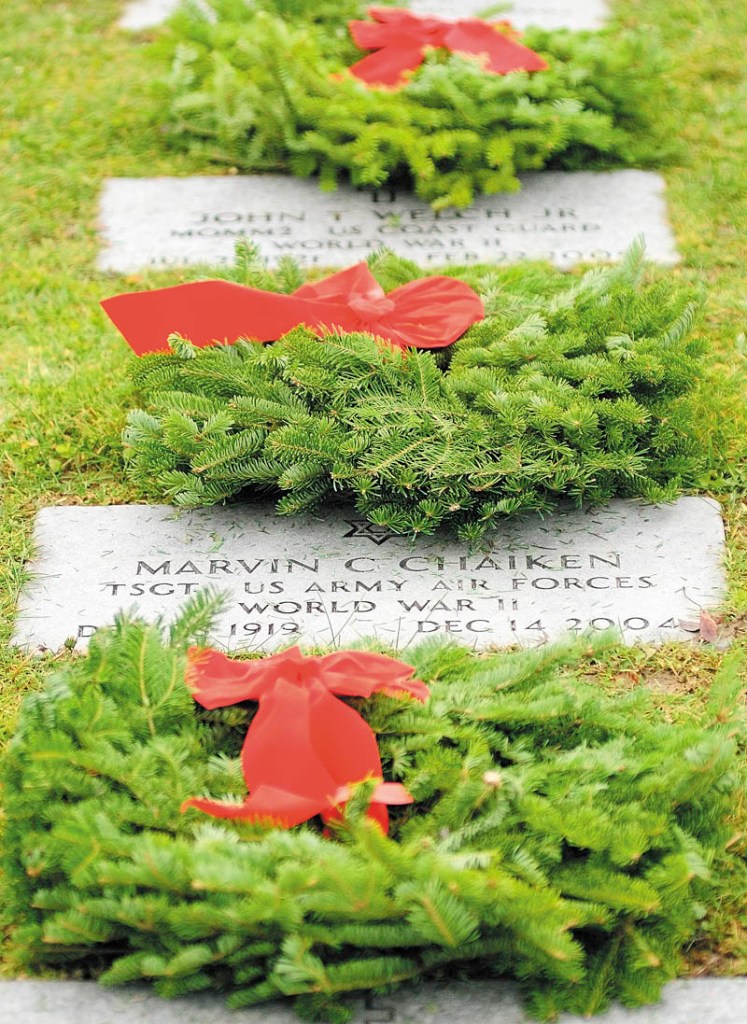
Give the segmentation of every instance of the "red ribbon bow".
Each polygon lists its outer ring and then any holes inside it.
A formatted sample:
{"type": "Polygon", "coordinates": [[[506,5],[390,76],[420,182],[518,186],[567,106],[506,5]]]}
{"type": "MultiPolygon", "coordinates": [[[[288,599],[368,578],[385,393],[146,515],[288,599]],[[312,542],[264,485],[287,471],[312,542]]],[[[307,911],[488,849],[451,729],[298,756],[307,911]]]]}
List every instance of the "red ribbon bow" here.
{"type": "Polygon", "coordinates": [[[435,276],[409,283],[386,294],[365,263],[360,263],[316,283],[303,285],[291,295],[268,292],[218,279],[154,290],[121,294],[102,301],[102,307],[137,355],[168,350],[167,336],[176,332],[202,347],[218,342],[234,343],[239,337],[264,342],[274,341],[302,323],[321,336],[338,331],[372,333],[399,347],[441,348],[450,345],[474,323],[484,318],[484,307],[478,295],[466,283],[444,276],[435,276]]]}
{"type": "Polygon", "coordinates": [[[423,61],[427,47],[445,48],[454,53],[484,57],[486,71],[501,75],[516,71],[539,71],[548,69],[547,63],[535,52],[519,43],[507,22],[490,23],[474,18],[453,21],[433,16],[421,16],[405,10],[373,7],[368,12],[375,22],[353,21],[348,24],[355,43],[362,49],[373,49],[378,51],[365,57],[349,69],[355,76],[371,85],[396,86],[403,84],[405,73],[417,69],[423,61]]]}
{"type": "MultiPolygon", "coordinates": [[[[243,772],[250,794],[240,806],[196,797],[186,801],[181,808],[193,807],[217,817],[255,820],[271,819],[287,829],[319,814],[327,821],[340,818],[342,805],[350,798],[350,785],[367,779],[382,780],[382,769],[376,738],[368,725],[355,710],[333,696],[370,696],[374,691],[426,700],[429,691],[422,682],[412,679],[412,667],[383,655],[360,652],[341,652],[321,657],[304,657],[296,646],[285,652],[253,662],[237,662],[214,650],[190,648],[188,680],[196,701],[210,709],[254,699],[260,704],[246,737],[241,754],[243,772]]],[[[402,784],[378,782],[367,814],[388,830],[387,804],[409,804],[413,800],[402,784]]]]}

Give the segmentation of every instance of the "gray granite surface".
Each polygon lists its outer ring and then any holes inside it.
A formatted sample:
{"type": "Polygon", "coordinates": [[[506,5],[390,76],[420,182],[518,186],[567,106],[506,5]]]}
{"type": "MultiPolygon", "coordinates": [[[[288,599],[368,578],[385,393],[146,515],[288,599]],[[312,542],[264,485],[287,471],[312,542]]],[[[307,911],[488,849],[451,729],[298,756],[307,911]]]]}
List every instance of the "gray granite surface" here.
{"type": "MultiPolygon", "coordinates": [[[[496,19],[505,18],[521,30],[531,24],[545,28],[596,29],[602,26],[609,12],[607,0],[512,0],[506,0],[499,13],[490,16],[496,19]]],[[[411,0],[409,8],[420,14],[432,14],[454,18],[478,15],[491,7],[489,0],[411,0]]]]}
{"type": "MultiPolygon", "coordinates": [[[[607,0],[516,0],[512,3],[508,0],[504,9],[495,17],[506,17],[519,28],[534,24],[549,28],[564,27],[575,29],[594,29],[603,25],[608,9],[607,0]]],[[[173,12],[178,5],[179,0],[130,0],[125,6],[120,22],[121,27],[133,30],[148,28],[159,24],[173,12]]],[[[453,17],[473,16],[486,10],[491,5],[485,0],[414,0],[408,6],[417,13],[453,17]]]]}
{"type": "Polygon", "coordinates": [[[31,575],[20,602],[15,642],[32,650],[56,649],[71,637],[83,646],[95,627],[111,623],[119,609],[136,609],[147,617],[173,618],[187,597],[208,586],[226,593],[227,605],[211,640],[228,649],[268,650],[297,641],[342,646],[373,635],[401,650],[429,636],[447,636],[479,649],[492,644],[533,645],[571,633],[620,628],[627,642],[691,639],[692,633],[681,626],[697,620],[701,608],[715,607],[724,591],[724,532],[718,504],[707,498],[685,497],[666,507],[619,500],[597,511],[564,511],[548,517],[507,522],[493,537],[488,548],[474,552],[448,535],[411,541],[365,522],[354,511],[328,507],[320,516],[277,517],[271,505],[254,504],[179,512],[167,506],[52,507],[38,513],[35,536],[36,557],[28,567],[31,575]]]}
{"type": "Polygon", "coordinates": [[[635,170],[606,172],[538,172],[522,176],[523,189],[517,194],[480,197],[470,209],[437,211],[406,193],[356,191],[348,186],[330,194],[321,192],[317,182],[285,175],[212,176],[109,179],[104,186],[100,207],[101,269],[126,272],[183,265],[231,265],[237,239],[252,239],[270,264],[276,264],[283,255],[291,255],[304,266],[345,267],[386,246],[426,267],[480,262],[511,263],[525,258],[546,259],[564,269],[586,260],[617,260],[638,236],[644,235],[649,259],[666,265],[679,260],[666,210],[663,179],[657,173],[635,170]]]}
{"type": "MultiPolygon", "coordinates": [[[[218,996],[196,995],[184,1000],[162,1001],[141,987],[107,990],[91,982],[0,981],[0,1024],[299,1024],[300,1020],[289,1006],[276,1004],[235,1012],[227,1010],[218,996]]],[[[506,982],[477,982],[465,983],[429,984],[400,991],[390,997],[361,1000],[351,1024],[530,1024],[514,986],[506,982]]],[[[616,1006],[592,1020],[601,1024],[743,1024],[747,1018],[747,982],[746,978],[678,980],[665,987],[661,1003],[631,1010],[616,1006]]],[[[581,1024],[589,1019],[564,1014],[557,1024],[581,1024]]]]}
{"type": "Polygon", "coordinates": [[[119,24],[123,28],[134,30],[140,30],[158,25],[171,15],[178,5],[179,0],[130,0],[125,5],[119,24]]]}

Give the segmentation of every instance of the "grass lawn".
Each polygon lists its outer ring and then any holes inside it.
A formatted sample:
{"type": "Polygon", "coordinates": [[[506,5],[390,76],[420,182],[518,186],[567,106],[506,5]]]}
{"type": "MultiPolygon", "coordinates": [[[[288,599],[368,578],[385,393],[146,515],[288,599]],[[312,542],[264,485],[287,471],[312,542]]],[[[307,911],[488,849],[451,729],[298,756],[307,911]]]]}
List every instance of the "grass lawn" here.
{"type": "MultiPolygon", "coordinates": [[[[149,87],[152,71],[144,36],[131,37],[114,28],[121,0],[5,0],[0,56],[0,88],[6,129],[0,133],[0,246],[3,270],[0,292],[0,466],[2,513],[0,524],[0,742],[10,734],[22,694],[38,686],[62,654],[35,661],[8,647],[35,511],[43,505],[119,503],[138,499],[123,473],[119,434],[133,397],[127,379],[128,349],[98,307],[98,300],[134,284],[155,286],[192,278],[195,272],[120,276],[95,272],[97,199],[103,179],[115,175],[145,176],[216,172],[190,156],[164,147],[158,105],[149,87]]],[[[676,272],[709,286],[709,301],[700,325],[710,347],[708,378],[700,396],[702,435],[709,466],[702,488],[723,503],[728,531],[729,592],[721,613],[736,645],[745,646],[747,605],[747,366],[745,270],[747,259],[747,4],[726,0],[620,0],[615,9],[626,24],[655,24],[672,56],[679,101],[660,110],[668,131],[686,140],[682,165],[665,168],[671,218],[684,260],[676,272]]],[[[617,651],[599,670],[600,685],[612,687],[648,686],[671,716],[687,716],[698,706],[723,654],[705,645],[617,651]]],[[[688,956],[694,973],[745,973],[747,969],[747,871],[742,863],[688,956]]],[[[747,811],[735,809],[733,849],[747,851],[747,811]]]]}

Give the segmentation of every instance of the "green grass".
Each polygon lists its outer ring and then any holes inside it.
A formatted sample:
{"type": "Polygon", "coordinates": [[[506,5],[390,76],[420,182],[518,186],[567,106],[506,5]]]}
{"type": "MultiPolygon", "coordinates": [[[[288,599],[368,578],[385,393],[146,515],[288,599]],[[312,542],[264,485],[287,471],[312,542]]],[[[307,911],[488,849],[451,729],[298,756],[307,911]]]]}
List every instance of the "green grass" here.
{"type": "MultiPolygon", "coordinates": [[[[4,0],[0,52],[0,93],[5,129],[0,135],[0,260],[3,270],[0,292],[0,462],[2,517],[0,524],[0,741],[10,735],[22,693],[40,685],[52,662],[69,654],[34,661],[8,646],[35,510],[48,504],[117,503],[137,498],[123,474],[119,436],[132,397],[126,374],[129,358],[125,346],[98,308],[98,300],[131,284],[165,284],[181,280],[177,273],[121,277],[96,273],[96,204],[102,180],[107,176],[212,173],[217,170],[164,146],[157,104],[148,86],[152,71],[143,36],[132,38],[113,28],[121,4],[112,0],[4,0]]],[[[684,260],[678,273],[709,285],[710,297],[702,327],[710,346],[709,379],[700,397],[701,424],[710,468],[703,487],[724,503],[729,537],[729,593],[722,612],[738,644],[743,644],[747,599],[747,369],[745,268],[747,263],[747,6],[730,0],[621,0],[616,9],[624,22],[656,24],[673,55],[679,102],[660,109],[668,129],[686,140],[684,165],[665,169],[671,217],[684,260]]],[[[600,686],[657,686],[661,704],[672,717],[687,715],[701,700],[721,656],[713,648],[620,651],[599,670],[600,686]]],[[[736,974],[747,971],[747,875],[735,869],[734,884],[706,925],[689,961],[692,969],[736,974]]],[[[747,815],[743,807],[735,809],[734,849],[746,850],[747,815]]]]}

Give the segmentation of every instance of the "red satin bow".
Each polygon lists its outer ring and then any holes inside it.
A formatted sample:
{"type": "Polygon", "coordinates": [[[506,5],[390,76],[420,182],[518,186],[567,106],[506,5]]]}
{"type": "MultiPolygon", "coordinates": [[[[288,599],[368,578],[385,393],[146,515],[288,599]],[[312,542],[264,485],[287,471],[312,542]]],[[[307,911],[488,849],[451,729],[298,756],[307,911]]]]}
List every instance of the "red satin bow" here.
{"type": "Polygon", "coordinates": [[[355,76],[371,85],[396,86],[403,84],[405,73],[417,69],[424,60],[426,47],[446,48],[454,53],[484,57],[486,71],[501,75],[520,70],[529,71],[547,70],[548,65],[537,53],[517,42],[507,22],[490,23],[473,18],[452,21],[434,16],[420,16],[405,10],[373,7],[368,12],[375,22],[353,21],[348,24],[355,43],[362,49],[373,49],[378,51],[362,59],[349,69],[355,76]]]}
{"type": "Polygon", "coordinates": [[[484,307],[478,295],[465,283],[445,276],[435,276],[409,283],[386,294],[365,263],[360,263],[316,283],[303,285],[291,295],[267,292],[218,279],[148,291],[121,294],[102,301],[102,307],[137,355],[168,350],[167,337],[176,332],[200,347],[245,338],[262,342],[274,341],[302,323],[321,336],[335,331],[372,333],[399,347],[440,348],[452,344],[474,323],[484,318],[484,307]]]}
{"type": "MultiPolygon", "coordinates": [[[[325,821],[337,819],[350,794],[349,785],[368,779],[382,780],[382,769],[376,738],[367,724],[355,710],[332,696],[369,696],[376,691],[426,700],[429,691],[422,682],[412,679],[413,668],[386,656],[362,652],[341,652],[321,657],[306,657],[297,648],[257,661],[237,662],[214,650],[190,649],[188,681],[199,704],[211,709],[253,699],[260,704],[246,737],[241,754],[243,772],[250,794],[241,805],[196,798],[188,799],[181,808],[193,807],[217,817],[256,820],[271,819],[287,829],[321,813],[325,821]]],[[[367,814],[388,830],[387,804],[409,804],[413,800],[402,784],[378,782],[367,814]]]]}

